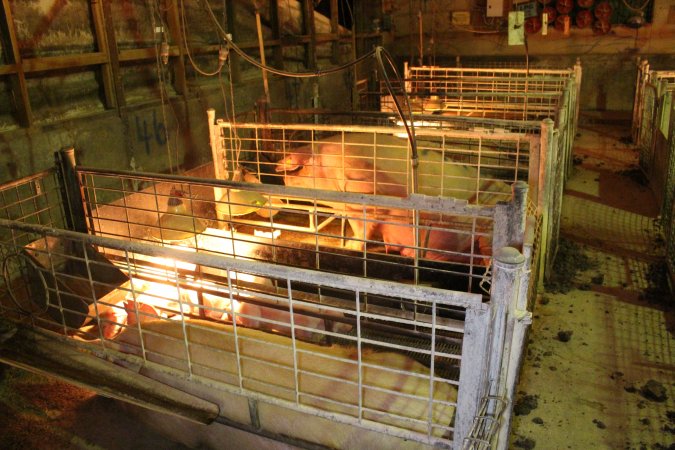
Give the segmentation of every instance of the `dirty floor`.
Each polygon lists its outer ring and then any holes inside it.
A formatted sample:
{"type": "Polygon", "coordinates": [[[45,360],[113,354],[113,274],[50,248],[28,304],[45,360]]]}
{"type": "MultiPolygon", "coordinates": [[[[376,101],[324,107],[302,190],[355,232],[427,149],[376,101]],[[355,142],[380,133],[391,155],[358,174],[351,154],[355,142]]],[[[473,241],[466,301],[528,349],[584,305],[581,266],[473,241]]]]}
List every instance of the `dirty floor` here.
{"type": "Polygon", "coordinates": [[[628,142],[629,128],[609,125],[581,126],[576,140],[574,170],[565,188],[561,225],[561,244],[556,267],[556,277],[541,294],[535,307],[529,345],[518,388],[510,449],[675,449],[675,350],[673,301],[664,286],[664,267],[660,262],[665,248],[659,233],[658,208],[637,167],[638,152],[628,142]]]}

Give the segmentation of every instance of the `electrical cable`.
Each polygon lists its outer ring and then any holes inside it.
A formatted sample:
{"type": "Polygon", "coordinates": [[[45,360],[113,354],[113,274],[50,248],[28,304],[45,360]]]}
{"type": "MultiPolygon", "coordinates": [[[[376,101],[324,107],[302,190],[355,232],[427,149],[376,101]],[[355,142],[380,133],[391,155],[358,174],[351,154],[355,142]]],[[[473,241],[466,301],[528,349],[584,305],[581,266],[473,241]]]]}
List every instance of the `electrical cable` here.
{"type": "Polygon", "coordinates": [[[627,0],[622,0],[623,3],[626,7],[627,8],[633,12],[640,13],[642,13],[646,8],[650,2],[652,0],[645,0],[645,1],[641,6],[637,7],[635,7],[629,4],[627,0]]]}
{"type": "MultiPolygon", "coordinates": [[[[262,70],[281,76],[292,78],[308,78],[319,77],[340,72],[350,68],[374,56],[382,73],[388,93],[392,97],[396,111],[404,125],[411,149],[412,181],[412,192],[417,194],[417,168],[419,164],[411,103],[407,93],[402,89],[403,96],[410,119],[406,119],[405,115],[391,84],[383,58],[384,57],[392,70],[400,86],[404,86],[403,82],[390,54],[383,47],[379,46],[358,58],[344,64],[327,69],[310,72],[293,72],[281,70],[262,64],[247,54],[234,43],[219,23],[208,1],[204,1],[203,3],[210,17],[217,29],[228,44],[243,59],[262,70]]],[[[231,94],[232,110],[234,116],[233,90],[231,94]]],[[[231,73],[231,58],[228,58],[228,63],[231,73]]],[[[230,78],[230,86],[232,91],[232,82],[230,78]]]]}
{"type": "Polygon", "coordinates": [[[226,31],[222,27],[215,16],[212,9],[207,0],[202,0],[205,7],[215,26],[229,46],[242,58],[259,69],[264,70],[276,75],[293,78],[308,78],[319,77],[337,73],[358,64],[374,55],[375,49],[354,60],[344,64],[326,69],[309,72],[294,72],[286,71],[262,64],[250,56],[235,44],[231,39],[226,31]]]}
{"type": "Polygon", "coordinates": [[[187,32],[187,24],[185,11],[184,0],[180,0],[180,11],[182,26],[182,33],[183,41],[186,52],[191,65],[196,72],[204,76],[210,77],[218,75],[223,68],[226,56],[222,47],[219,51],[218,66],[214,72],[208,72],[198,67],[192,56],[188,43],[187,32]]]}
{"type": "Polygon", "coordinates": [[[151,25],[153,30],[156,30],[155,13],[162,25],[162,41],[158,47],[155,43],[156,51],[156,64],[157,72],[160,88],[160,97],[162,116],[165,124],[164,129],[167,148],[167,155],[170,174],[173,174],[173,164],[166,117],[165,104],[166,100],[165,96],[166,92],[164,88],[165,84],[164,73],[162,69],[162,47],[166,47],[168,50],[168,43],[166,43],[166,37],[164,34],[164,25],[161,16],[155,8],[155,7],[160,8],[154,1],[147,1],[150,8],[151,25]]]}
{"type": "Polygon", "coordinates": [[[382,74],[386,86],[389,94],[392,97],[395,108],[405,128],[407,134],[411,149],[412,181],[412,192],[416,194],[418,189],[417,182],[417,168],[419,163],[414,126],[414,120],[409,98],[405,89],[402,89],[403,96],[409,115],[409,121],[404,115],[403,111],[395,93],[382,58],[383,54],[389,64],[400,85],[404,86],[401,78],[389,53],[382,47],[375,47],[375,57],[382,74]]]}

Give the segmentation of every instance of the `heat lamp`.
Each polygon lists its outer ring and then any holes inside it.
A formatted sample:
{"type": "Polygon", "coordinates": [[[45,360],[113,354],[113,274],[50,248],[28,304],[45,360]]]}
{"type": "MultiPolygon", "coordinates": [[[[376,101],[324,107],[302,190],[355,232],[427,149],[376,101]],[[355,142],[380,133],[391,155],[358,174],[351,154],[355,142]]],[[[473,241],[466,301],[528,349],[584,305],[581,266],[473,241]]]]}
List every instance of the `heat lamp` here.
{"type": "Polygon", "coordinates": [[[150,236],[163,242],[173,242],[185,240],[203,232],[206,228],[206,222],[199,217],[195,217],[191,210],[186,205],[184,200],[186,196],[184,192],[178,189],[172,188],[167,203],[167,211],[159,217],[158,225],[150,230],[150,236]]]}

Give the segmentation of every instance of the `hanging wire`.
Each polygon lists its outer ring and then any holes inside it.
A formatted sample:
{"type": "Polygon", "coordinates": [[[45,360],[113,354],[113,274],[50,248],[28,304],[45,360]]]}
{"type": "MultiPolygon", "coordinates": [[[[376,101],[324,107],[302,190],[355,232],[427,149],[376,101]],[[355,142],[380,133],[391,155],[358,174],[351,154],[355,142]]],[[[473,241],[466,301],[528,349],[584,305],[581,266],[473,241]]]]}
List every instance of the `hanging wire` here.
{"type": "Polygon", "coordinates": [[[408,94],[403,87],[401,90],[407,110],[408,118],[406,117],[395,93],[384,62],[386,60],[400,86],[404,86],[403,80],[398,72],[391,56],[383,47],[375,47],[375,57],[379,67],[388,92],[392,98],[396,111],[403,123],[410,143],[411,153],[412,175],[412,192],[417,194],[417,168],[419,163],[414,126],[413,114],[408,94]]]}
{"type": "Polygon", "coordinates": [[[186,16],[185,11],[184,0],[180,0],[180,13],[182,26],[181,33],[188,58],[189,61],[194,70],[201,75],[209,77],[218,75],[221,71],[227,57],[226,51],[223,47],[219,51],[218,65],[215,71],[211,72],[208,72],[200,68],[195,61],[192,56],[188,42],[188,36],[186,16]]]}
{"type": "MultiPolygon", "coordinates": [[[[232,124],[232,130],[235,150],[233,160],[233,168],[232,166],[233,174],[239,167],[239,163],[242,145],[241,140],[237,132],[236,121],[236,113],[234,99],[234,86],[232,72],[231,58],[228,58],[228,71],[229,79],[230,95],[231,117],[227,117],[232,124]]],[[[226,116],[227,114],[227,106],[226,108],[226,116]]]]}
{"type": "Polygon", "coordinates": [[[633,12],[638,13],[642,13],[646,8],[650,2],[652,0],[645,0],[643,4],[641,6],[637,7],[636,7],[632,5],[626,0],[622,0],[622,1],[626,8],[633,12]]]}
{"type": "Polygon", "coordinates": [[[250,56],[235,44],[217,20],[210,5],[207,0],[202,0],[208,13],[221,36],[227,43],[238,55],[251,64],[258,68],[280,76],[295,78],[308,78],[319,77],[341,72],[346,69],[358,64],[373,56],[376,51],[375,49],[350,62],[337,66],[326,69],[309,72],[294,72],[281,70],[261,63],[250,56]]]}
{"type": "MultiPolygon", "coordinates": [[[[393,99],[396,111],[404,125],[411,149],[412,181],[412,192],[417,194],[417,168],[419,163],[412,110],[408,96],[405,89],[401,89],[406,106],[409,118],[407,118],[396,96],[384,62],[386,60],[400,86],[404,86],[403,82],[390,54],[383,47],[379,46],[358,58],[344,64],[327,69],[310,72],[292,72],[277,69],[259,62],[247,54],[234,43],[219,23],[208,1],[204,0],[204,5],[213,23],[230,48],[245,60],[256,67],[277,75],[293,78],[309,78],[325,76],[343,71],[360,63],[371,57],[375,57],[382,74],[388,93],[393,99]]],[[[233,85],[230,79],[231,91],[233,85]]],[[[232,112],[234,116],[234,106],[232,112]]],[[[233,98],[233,91],[231,97],[233,98]]]]}
{"type": "Polygon", "coordinates": [[[159,84],[161,107],[162,115],[165,126],[164,127],[165,136],[167,148],[167,155],[170,174],[173,174],[173,165],[171,148],[168,129],[168,125],[166,111],[166,103],[168,96],[165,90],[166,81],[162,61],[163,46],[168,58],[168,44],[164,30],[165,25],[162,20],[161,15],[158,10],[159,7],[154,0],[149,0],[147,3],[150,10],[151,26],[154,34],[157,25],[156,18],[158,18],[161,25],[161,43],[155,42],[156,56],[156,67],[159,84]]]}

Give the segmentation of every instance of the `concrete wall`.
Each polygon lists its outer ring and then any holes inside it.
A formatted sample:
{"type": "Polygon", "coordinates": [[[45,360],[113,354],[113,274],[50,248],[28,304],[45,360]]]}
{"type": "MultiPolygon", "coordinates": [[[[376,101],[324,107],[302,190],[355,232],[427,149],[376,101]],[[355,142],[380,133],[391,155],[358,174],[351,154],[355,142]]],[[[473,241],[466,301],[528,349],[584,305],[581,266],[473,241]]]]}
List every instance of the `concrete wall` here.
{"type": "MultiPolygon", "coordinates": [[[[215,108],[218,118],[225,118],[233,100],[237,115],[252,112],[257,100],[264,96],[261,70],[245,62],[233,63],[236,81],[230,89],[228,64],[223,69],[220,77],[207,78],[196,74],[186,57],[188,92],[185,96],[176,95],[171,65],[163,66],[153,58],[145,61],[121,64],[121,76],[127,106],[121,109],[105,109],[101,91],[101,75],[98,68],[85,67],[31,74],[27,79],[28,93],[35,123],[31,128],[19,125],[16,103],[19,99],[15,85],[6,77],[0,77],[0,182],[22,177],[53,166],[53,152],[65,146],[75,146],[79,164],[95,167],[163,172],[189,169],[211,161],[206,109],[215,108]]],[[[319,107],[347,109],[351,100],[349,75],[343,73],[317,79],[282,78],[270,76],[271,108],[310,108],[315,90],[312,84],[319,83],[319,107]]],[[[144,0],[133,0],[133,8],[112,4],[119,47],[153,48],[156,44],[152,29],[151,13],[144,0]]],[[[62,33],[64,24],[56,20],[45,29],[39,27],[40,21],[32,28],[26,26],[22,18],[29,17],[40,4],[26,3],[27,11],[14,7],[16,25],[21,33],[19,42],[38,42],[34,37],[62,33]]],[[[192,8],[188,13],[191,45],[215,44],[221,41],[199,8],[192,8]]],[[[26,57],[38,57],[92,51],[88,46],[82,47],[80,40],[88,44],[92,38],[87,31],[68,36],[64,43],[42,39],[41,43],[55,42],[48,55],[43,45],[26,57]]],[[[237,33],[250,41],[256,37],[252,3],[236,7],[237,33]]],[[[286,70],[305,71],[303,46],[295,46],[284,52],[286,70]]],[[[282,33],[289,27],[298,27],[301,21],[298,7],[293,12],[286,8],[282,20],[282,33]]],[[[69,17],[86,10],[88,2],[80,1],[58,10],[57,18],[69,17]]],[[[203,69],[211,71],[217,64],[217,53],[193,56],[203,69]]],[[[331,55],[329,44],[318,50],[318,66],[323,67],[333,64],[326,58],[331,55]]],[[[317,18],[317,30],[325,31],[327,18],[317,18]]],[[[341,48],[340,59],[349,58],[349,48],[341,48]]],[[[237,120],[255,120],[252,114],[241,115],[237,120]]],[[[266,39],[271,38],[269,26],[262,31],[266,39]]],[[[267,63],[274,65],[270,48],[267,63]]],[[[257,60],[257,50],[246,50],[257,60]]]]}
{"type": "MultiPolygon", "coordinates": [[[[155,101],[145,105],[125,108],[123,118],[115,110],[102,112],[27,128],[17,128],[0,133],[0,182],[31,174],[49,167],[53,166],[53,152],[65,146],[75,146],[79,164],[103,168],[132,169],[155,172],[167,172],[170,166],[187,169],[211,161],[206,113],[207,108],[216,108],[218,118],[225,118],[225,102],[230,102],[229,88],[226,83],[223,87],[228,95],[224,98],[219,88],[200,89],[188,96],[186,101],[176,96],[162,105],[155,101]]],[[[312,82],[307,80],[289,80],[273,79],[271,83],[272,104],[276,107],[309,107],[311,103],[312,82]],[[294,99],[290,105],[289,98],[294,99]]],[[[235,85],[235,106],[238,112],[251,111],[256,101],[263,93],[262,84],[258,76],[235,85]]],[[[342,76],[319,81],[321,99],[323,106],[330,107],[350,98],[342,76]]]]}

